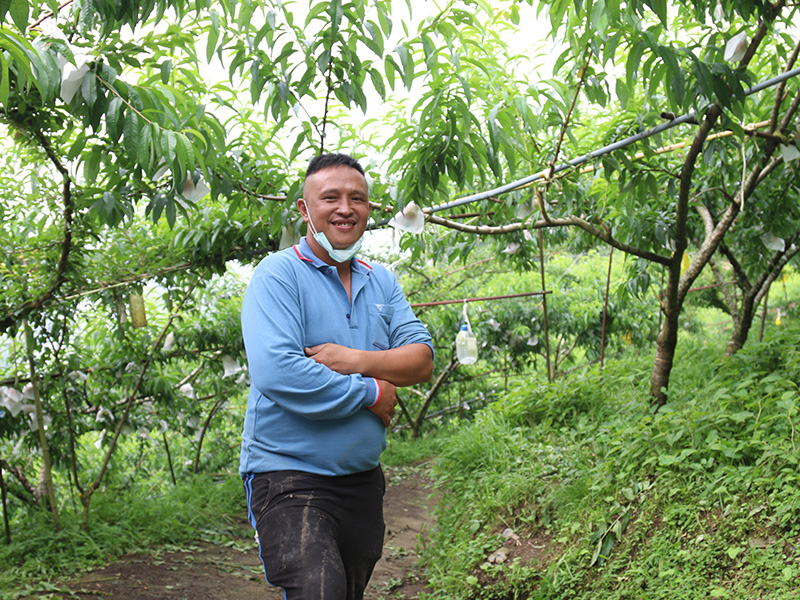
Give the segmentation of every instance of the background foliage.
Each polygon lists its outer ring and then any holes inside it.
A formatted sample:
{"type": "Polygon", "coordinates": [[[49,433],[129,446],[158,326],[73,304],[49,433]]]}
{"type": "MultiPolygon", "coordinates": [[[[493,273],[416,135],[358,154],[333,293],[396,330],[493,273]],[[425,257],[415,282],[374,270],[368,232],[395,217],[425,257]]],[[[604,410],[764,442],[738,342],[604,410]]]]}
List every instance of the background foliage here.
{"type": "MultiPolygon", "coordinates": [[[[0,3],[0,286],[0,463],[8,493],[9,536],[44,521],[69,531],[100,529],[108,490],[139,493],[157,481],[177,489],[198,475],[233,471],[247,376],[238,320],[239,303],[250,266],[303,231],[295,206],[304,164],[319,151],[344,150],[361,158],[370,180],[376,228],[414,201],[428,220],[423,235],[402,234],[378,258],[393,265],[415,304],[545,290],[548,295],[469,304],[469,315],[481,344],[481,361],[460,367],[451,356],[461,305],[418,308],[437,343],[434,381],[402,393],[408,418],[401,424],[419,439],[486,408],[464,432],[466,459],[447,453],[440,472],[455,490],[503,490],[491,510],[523,503],[546,508],[527,522],[557,532],[566,556],[543,580],[540,590],[590,589],[589,571],[561,569],[573,560],[600,566],[608,552],[625,546],[620,524],[642,513],[661,523],[675,497],[734,507],[724,494],[696,488],[705,476],[748,506],[744,483],[776,500],[754,515],[770,514],[771,535],[794,536],[783,517],[795,511],[787,473],[775,465],[794,451],[793,365],[788,343],[772,337],[762,348],[771,361],[749,366],[735,357],[774,323],[791,322],[798,224],[797,109],[800,104],[796,76],[753,93],[752,85],[795,70],[799,51],[796,3],[727,0],[678,5],[659,0],[530,1],[419,3],[344,1],[218,3],[175,0],[129,3],[82,0],[64,4],[15,0],[0,3]],[[712,351],[732,356],[719,371],[684,374],[680,356],[693,356],[693,333],[727,338],[712,351]],[[476,477],[461,482],[449,465],[469,465],[511,464],[508,483],[469,467],[476,477]],[[541,488],[535,476],[548,465],[572,474],[541,488]],[[614,420],[621,410],[637,416],[637,423],[614,420]],[[143,298],[147,323],[139,323],[138,298],[143,298]]],[[[435,585],[460,595],[491,535],[482,507],[465,523],[442,514],[442,541],[452,534],[463,554],[435,585]]],[[[528,589],[536,577],[521,570],[511,588],[528,589]]],[[[473,510],[448,497],[453,514],[473,510]]],[[[10,575],[50,574],[40,566],[10,575]]]]}

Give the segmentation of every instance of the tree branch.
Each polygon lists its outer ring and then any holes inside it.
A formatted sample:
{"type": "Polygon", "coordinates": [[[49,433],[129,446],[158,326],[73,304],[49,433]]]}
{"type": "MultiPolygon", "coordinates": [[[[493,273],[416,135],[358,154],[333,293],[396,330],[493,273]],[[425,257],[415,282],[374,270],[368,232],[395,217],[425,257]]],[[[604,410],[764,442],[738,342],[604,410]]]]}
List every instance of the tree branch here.
{"type": "Polygon", "coordinates": [[[429,222],[466,233],[481,235],[500,235],[522,230],[530,230],[563,227],[577,227],[609,245],[623,252],[663,265],[669,265],[673,259],[668,257],[636,247],[616,239],[611,234],[610,230],[593,226],[585,220],[576,216],[532,222],[520,222],[499,226],[473,226],[455,222],[435,215],[430,215],[429,222]]]}
{"type": "Polygon", "coordinates": [[[152,361],[152,356],[156,349],[160,347],[172,323],[177,316],[182,307],[198,283],[193,283],[189,288],[179,303],[176,309],[169,317],[166,324],[159,335],[154,342],[149,353],[142,366],[140,373],[131,393],[128,396],[123,413],[115,430],[114,436],[109,447],[101,468],[97,476],[90,486],[90,495],[98,488],[110,463],[111,459],[133,403],[137,395],[146,373],[152,361]]]}
{"type": "Polygon", "coordinates": [[[333,87],[331,81],[331,77],[333,65],[333,48],[334,42],[333,37],[333,33],[331,33],[331,41],[329,49],[329,60],[328,69],[326,75],[326,92],[323,116],[321,126],[321,130],[319,131],[320,139],[320,143],[319,154],[322,155],[324,151],[325,129],[326,129],[330,98],[333,91],[333,87]]]}
{"type": "Polygon", "coordinates": [[[61,175],[63,180],[62,191],[63,217],[64,221],[60,255],[55,270],[55,275],[48,288],[36,298],[20,305],[0,320],[0,332],[4,332],[50,300],[66,279],[66,272],[72,247],[73,203],[71,192],[72,181],[69,172],[56,154],[44,133],[35,129],[31,134],[36,138],[50,160],[61,175]]]}
{"type": "Polygon", "coordinates": [[[64,8],[68,6],[73,3],[73,0],[67,0],[58,7],[56,11],[51,11],[46,14],[40,18],[28,27],[28,30],[34,30],[46,20],[54,16],[64,8]]]}
{"type": "MultiPolygon", "coordinates": [[[[759,303],[765,294],[771,284],[777,277],[785,266],[800,252],[800,247],[794,245],[787,250],[778,252],[770,258],[768,267],[764,270],[754,285],[758,291],[755,297],[755,304],[759,303]]],[[[796,235],[792,241],[796,240],[796,235]]]]}
{"type": "MultiPolygon", "coordinates": [[[[787,83],[784,81],[780,83],[776,89],[776,95],[770,120],[770,129],[774,131],[777,125],[780,106],[784,98],[784,91],[787,83]]],[[[798,54],[800,54],[800,40],[799,38],[788,60],[785,68],[785,72],[791,70],[798,58],[798,54]]]]}
{"type": "MultiPolygon", "coordinates": [[[[764,167],[755,167],[748,178],[743,182],[736,200],[730,203],[725,213],[715,228],[711,236],[706,237],[697,255],[683,275],[680,274],[679,265],[687,246],[687,223],[689,194],[697,159],[702,151],[711,129],[723,111],[718,102],[710,106],[698,130],[687,154],[681,174],[678,203],[676,211],[676,249],[669,272],[668,290],[674,290],[666,300],[673,308],[680,307],[691,286],[716,250],[744,204],[744,200],[748,198],[760,181],[759,176],[764,167]]],[[[740,71],[745,71],[768,31],[767,23],[762,20],[737,68],[740,71]]],[[[774,139],[768,139],[763,154],[762,166],[771,156],[778,144],[774,139]]],[[[779,0],[773,7],[772,18],[776,17],[785,4],[785,0],[779,0]]]]}

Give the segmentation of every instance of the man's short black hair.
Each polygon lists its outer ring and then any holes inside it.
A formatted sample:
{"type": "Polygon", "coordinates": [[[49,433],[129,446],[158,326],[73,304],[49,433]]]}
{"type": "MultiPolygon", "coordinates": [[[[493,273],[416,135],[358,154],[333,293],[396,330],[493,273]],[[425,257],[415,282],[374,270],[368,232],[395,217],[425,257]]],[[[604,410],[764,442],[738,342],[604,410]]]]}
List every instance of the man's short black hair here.
{"type": "Polygon", "coordinates": [[[355,169],[363,176],[365,176],[365,172],[360,164],[356,159],[349,155],[341,153],[329,153],[319,155],[312,159],[308,166],[305,175],[306,178],[323,169],[335,166],[346,166],[355,169]]]}

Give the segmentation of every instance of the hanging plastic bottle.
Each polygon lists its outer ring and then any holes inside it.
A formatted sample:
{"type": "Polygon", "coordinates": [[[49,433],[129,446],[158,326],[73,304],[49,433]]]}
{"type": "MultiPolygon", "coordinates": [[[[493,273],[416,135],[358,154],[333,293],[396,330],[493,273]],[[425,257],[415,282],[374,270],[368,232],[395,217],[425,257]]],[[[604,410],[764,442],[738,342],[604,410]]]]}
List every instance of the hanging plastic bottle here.
{"type": "Polygon", "coordinates": [[[476,363],[478,355],[477,339],[472,331],[467,314],[465,301],[463,313],[464,320],[462,322],[460,330],[457,335],[455,340],[456,346],[457,357],[460,363],[466,365],[476,363]]]}
{"type": "Polygon", "coordinates": [[[456,350],[458,359],[460,363],[466,365],[476,363],[478,355],[477,342],[475,335],[468,327],[467,322],[461,324],[461,328],[456,337],[456,350]]]}

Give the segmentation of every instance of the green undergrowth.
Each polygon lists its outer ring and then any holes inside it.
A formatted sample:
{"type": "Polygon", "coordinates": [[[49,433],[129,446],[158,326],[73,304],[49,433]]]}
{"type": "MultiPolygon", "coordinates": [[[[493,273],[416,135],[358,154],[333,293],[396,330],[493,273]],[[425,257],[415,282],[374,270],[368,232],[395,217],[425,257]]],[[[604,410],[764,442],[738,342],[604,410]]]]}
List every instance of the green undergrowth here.
{"type": "Polygon", "coordinates": [[[672,375],[668,404],[654,411],[648,397],[652,356],[629,356],[552,382],[531,381],[480,413],[474,422],[449,439],[434,467],[436,480],[444,495],[438,510],[438,524],[425,549],[424,559],[430,583],[429,594],[432,598],[631,599],[761,598],[770,599],[798,598],[800,574],[800,461],[799,328],[793,325],[776,330],[762,343],[749,345],[734,357],[724,359],[722,349],[685,337],[672,375]],[[487,555],[503,546],[506,527],[520,537],[521,546],[511,546],[509,560],[500,564],[487,563],[487,555]]]}
{"type": "Polygon", "coordinates": [[[244,495],[239,477],[215,478],[198,476],[175,487],[170,485],[158,490],[130,489],[118,495],[110,489],[96,494],[93,500],[90,529],[84,532],[80,526],[80,512],[65,510],[61,515],[62,529],[56,533],[48,520],[34,514],[22,529],[26,534],[13,536],[11,545],[0,545],[0,599],[9,600],[40,591],[53,590],[53,581],[73,576],[83,571],[106,563],[123,554],[146,551],[156,548],[171,549],[188,546],[199,542],[226,543],[250,536],[249,526],[241,521],[245,514],[244,495]]]}

